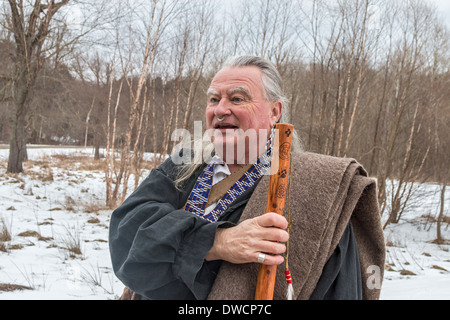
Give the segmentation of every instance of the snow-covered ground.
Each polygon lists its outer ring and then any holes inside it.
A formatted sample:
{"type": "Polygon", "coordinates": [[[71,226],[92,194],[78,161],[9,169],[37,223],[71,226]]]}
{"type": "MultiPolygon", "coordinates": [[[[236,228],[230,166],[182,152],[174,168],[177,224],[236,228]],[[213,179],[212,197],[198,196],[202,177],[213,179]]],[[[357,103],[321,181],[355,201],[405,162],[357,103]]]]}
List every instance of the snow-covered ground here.
{"type": "MultiPolygon", "coordinates": [[[[25,173],[17,175],[5,175],[8,149],[0,149],[0,300],[13,299],[88,299],[96,300],[116,299],[122,294],[123,286],[113,273],[108,250],[108,229],[111,210],[105,209],[105,177],[101,167],[92,160],[93,150],[89,148],[60,148],[39,147],[28,149],[29,162],[25,165],[25,173]],[[31,289],[9,291],[5,284],[20,285],[31,289]],[[2,242],[5,229],[10,235],[10,239],[2,242]]],[[[386,261],[387,267],[382,288],[381,299],[450,299],[450,246],[433,244],[432,240],[436,239],[436,223],[422,216],[437,217],[439,198],[439,187],[435,185],[421,185],[417,190],[411,206],[398,224],[388,226],[384,232],[388,243],[386,261]]],[[[449,223],[443,223],[442,230],[445,239],[450,239],[449,223]]],[[[445,197],[447,205],[445,213],[449,217],[450,187],[445,197]]]]}
{"type": "Polygon", "coordinates": [[[450,299],[450,219],[450,189],[446,187],[444,214],[446,218],[441,227],[442,237],[447,240],[444,244],[436,244],[432,242],[436,239],[436,219],[438,215],[440,203],[440,186],[433,184],[419,184],[414,187],[412,197],[398,224],[390,224],[385,228],[386,254],[386,262],[385,275],[381,293],[381,299],[392,300],[396,299],[417,300],[426,300],[431,299],[435,300],[450,299]]]}

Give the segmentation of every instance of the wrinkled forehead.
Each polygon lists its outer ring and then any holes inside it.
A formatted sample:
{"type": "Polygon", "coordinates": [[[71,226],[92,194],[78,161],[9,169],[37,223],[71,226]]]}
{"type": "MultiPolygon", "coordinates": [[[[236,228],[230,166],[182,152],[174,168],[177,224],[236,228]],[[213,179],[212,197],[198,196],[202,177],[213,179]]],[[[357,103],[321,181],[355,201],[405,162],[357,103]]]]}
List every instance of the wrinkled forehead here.
{"type": "Polygon", "coordinates": [[[252,66],[246,66],[244,67],[225,67],[219,71],[217,73],[211,82],[208,92],[222,93],[234,88],[251,93],[261,92],[262,94],[263,89],[262,72],[258,67],[252,66]]]}
{"type": "MultiPolygon", "coordinates": [[[[252,97],[252,95],[250,91],[244,86],[234,86],[229,88],[228,88],[225,93],[230,96],[234,95],[235,94],[239,94],[243,95],[247,97],[252,97]]],[[[207,96],[217,96],[222,95],[220,94],[222,93],[215,89],[210,87],[207,91],[207,96]]]]}

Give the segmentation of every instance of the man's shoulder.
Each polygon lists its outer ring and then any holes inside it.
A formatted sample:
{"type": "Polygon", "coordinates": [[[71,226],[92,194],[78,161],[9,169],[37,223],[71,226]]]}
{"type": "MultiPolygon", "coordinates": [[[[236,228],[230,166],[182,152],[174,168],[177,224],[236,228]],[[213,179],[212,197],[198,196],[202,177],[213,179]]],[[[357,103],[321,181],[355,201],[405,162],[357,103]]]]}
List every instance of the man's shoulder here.
{"type": "Polygon", "coordinates": [[[296,162],[307,163],[323,163],[338,164],[342,164],[357,163],[357,161],[353,158],[344,157],[340,157],[323,154],[311,152],[303,151],[296,151],[292,153],[292,160],[296,162]]]}
{"type": "Polygon", "coordinates": [[[350,169],[351,171],[356,172],[365,176],[367,173],[363,166],[358,161],[353,158],[332,156],[323,154],[301,151],[303,152],[293,152],[291,159],[293,166],[301,171],[306,172],[311,175],[315,175],[316,177],[334,175],[342,175],[350,169]]]}
{"type": "Polygon", "coordinates": [[[195,172],[191,172],[193,178],[196,178],[201,170],[205,167],[205,162],[197,163],[194,155],[194,151],[190,149],[182,149],[179,151],[175,152],[171,155],[161,164],[155,169],[168,177],[174,181],[182,176],[193,168],[195,169],[195,172]]]}

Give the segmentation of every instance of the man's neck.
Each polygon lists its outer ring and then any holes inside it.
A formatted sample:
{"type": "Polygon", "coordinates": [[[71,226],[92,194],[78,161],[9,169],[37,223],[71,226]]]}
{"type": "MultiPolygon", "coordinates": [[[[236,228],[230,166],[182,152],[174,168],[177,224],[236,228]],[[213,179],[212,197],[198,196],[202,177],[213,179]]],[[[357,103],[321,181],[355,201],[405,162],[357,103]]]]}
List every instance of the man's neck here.
{"type": "Polygon", "coordinates": [[[240,169],[244,166],[246,165],[244,164],[227,164],[228,167],[231,173],[232,174],[240,169]]]}

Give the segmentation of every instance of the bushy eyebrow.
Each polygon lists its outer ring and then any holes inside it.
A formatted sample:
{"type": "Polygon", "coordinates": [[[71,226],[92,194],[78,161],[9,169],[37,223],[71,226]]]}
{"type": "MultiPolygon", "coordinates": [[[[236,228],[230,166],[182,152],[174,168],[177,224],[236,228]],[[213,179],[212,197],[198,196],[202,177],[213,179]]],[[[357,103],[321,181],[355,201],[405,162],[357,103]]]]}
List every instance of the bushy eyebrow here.
{"type": "Polygon", "coordinates": [[[227,91],[227,94],[230,96],[236,94],[241,94],[247,97],[248,98],[252,98],[252,96],[247,88],[239,86],[238,87],[232,88],[227,91]]]}
{"type": "MultiPolygon", "coordinates": [[[[249,98],[251,98],[252,97],[248,89],[244,87],[240,86],[229,89],[226,94],[230,96],[236,94],[241,94],[249,98]]],[[[209,88],[207,91],[207,96],[219,96],[220,94],[218,91],[212,88],[209,88]]]]}
{"type": "Polygon", "coordinates": [[[212,88],[209,88],[207,91],[207,96],[211,96],[216,95],[214,96],[219,96],[219,92],[216,90],[212,88]]]}

